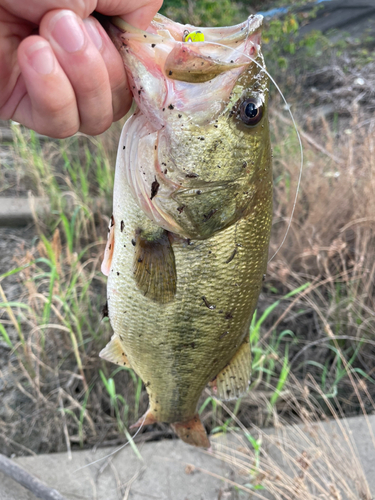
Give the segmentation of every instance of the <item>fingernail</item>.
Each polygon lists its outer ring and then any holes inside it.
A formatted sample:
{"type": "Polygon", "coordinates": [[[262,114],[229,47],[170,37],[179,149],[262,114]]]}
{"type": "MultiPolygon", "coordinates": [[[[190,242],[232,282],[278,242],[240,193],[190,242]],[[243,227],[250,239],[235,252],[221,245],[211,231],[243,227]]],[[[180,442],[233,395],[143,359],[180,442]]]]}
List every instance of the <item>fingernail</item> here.
{"type": "Polygon", "coordinates": [[[85,36],[81,26],[75,14],[68,10],[62,10],[52,20],[53,26],[51,32],[52,36],[62,49],[69,53],[77,52],[84,46],[85,40],[85,36]]]}
{"type": "Polygon", "coordinates": [[[102,43],[102,38],[96,25],[95,21],[89,18],[85,18],[83,22],[87,32],[90,38],[98,50],[102,49],[103,41],[102,43]]]}
{"type": "Polygon", "coordinates": [[[39,41],[29,47],[26,52],[27,57],[32,68],[38,73],[44,75],[50,74],[54,68],[55,59],[51,49],[48,43],[43,41],[39,41]]]}

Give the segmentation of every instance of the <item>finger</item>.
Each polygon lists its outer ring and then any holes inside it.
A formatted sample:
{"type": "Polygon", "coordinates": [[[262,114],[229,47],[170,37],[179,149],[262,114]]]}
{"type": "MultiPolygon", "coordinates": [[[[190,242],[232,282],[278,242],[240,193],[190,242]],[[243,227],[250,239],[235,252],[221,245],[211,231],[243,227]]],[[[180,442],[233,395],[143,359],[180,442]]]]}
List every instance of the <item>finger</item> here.
{"type": "Polygon", "coordinates": [[[60,138],[72,135],[78,130],[80,124],[76,101],[73,89],[67,77],[58,62],[48,42],[40,36],[30,36],[21,42],[18,51],[18,61],[21,72],[21,76],[18,81],[10,101],[14,100],[14,109],[11,114],[14,120],[18,121],[42,134],[60,138]]]}
{"type": "MultiPolygon", "coordinates": [[[[88,17],[96,8],[99,0],[30,0],[24,1],[2,0],[2,4],[4,8],[22,19],[26,19],[38,25],[45,14],[46,13],[52,10],[59,9],[69,9],[75,12],[79,17],[84,18],[88,17]]],[[[117,0],[104,0],[104,3],[109,6],[112,4],[121,3],[117,0]]]]}
{"type": "Polygon", "coordinates": [[[102,38],[98,36],[91,39],[84,27],[83,21],[70,10],[56,10],[46,14],[42,20],[40,27],[40,34],[49,41],[59,63],[66,74],[74,90],[80,118],[80,131],[92,135],[100,134],[109,127],[113,120],[112,103],[112,95],[108,72],[104,61],[99,52],[102,45],[102,38]]]}
{"type": "Polygon", "coordinates": [[[40,24],[42,18],[48,12],[57,9],[68,9],[74,11],[80,18],[86,18],[95,10],[105,15],[111,16],[116,15],[123,16],[126,21],[142,29],[146,29],[149,25],[152,19],[162,5],[162,0],[139,0],[135,3],[134,0],[79,0],[30,0],[19,2],[12,0],[2,0],[2,4],[6,10],[23,19],[26,19],[36,24],[40,24]]]}
{"type": "Polygon", "coordinates": [[[102,45],[99,50],[106,66],[109,77],[110,86],[112,95],[112,101],[113,121],[116,121],[124,116],[130,108],[132,100],[132,95],[129,89],[124,65],[121,57],[118,51],[101,25],[95,18],[90,17],[84,20],[85,27],[87,32],[92,39],[99,36],[101,39],[102,45]]]}
{"type": "MultiPolygon", "coordinates": [[[[162,6],[163,2],[162,0],[142,0],[139,2],[137,2],[137,7],[132,10],[125,12],[122,16],[126,22],[138,28],[145,30],[147,29],[155,15],[162,6]]],[[[129,6],[134,3],[133,2],[129,2],[129,6]]]]}

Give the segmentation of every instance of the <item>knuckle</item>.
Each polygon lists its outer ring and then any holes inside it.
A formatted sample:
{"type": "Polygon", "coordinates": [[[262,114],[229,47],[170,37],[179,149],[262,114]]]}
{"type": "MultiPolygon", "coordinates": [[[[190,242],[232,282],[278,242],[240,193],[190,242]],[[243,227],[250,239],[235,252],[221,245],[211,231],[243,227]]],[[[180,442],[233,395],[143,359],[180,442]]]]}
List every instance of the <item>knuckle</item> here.
{"type": "Polygon", "coordinates": [[[90,135],[98,135],[104,132],[109,128],[112,123],[112,115],[108,116],[100,118],[100,120],[96,119],[87,119],[81,123],[80,130],[83,133],[90,135]]]}

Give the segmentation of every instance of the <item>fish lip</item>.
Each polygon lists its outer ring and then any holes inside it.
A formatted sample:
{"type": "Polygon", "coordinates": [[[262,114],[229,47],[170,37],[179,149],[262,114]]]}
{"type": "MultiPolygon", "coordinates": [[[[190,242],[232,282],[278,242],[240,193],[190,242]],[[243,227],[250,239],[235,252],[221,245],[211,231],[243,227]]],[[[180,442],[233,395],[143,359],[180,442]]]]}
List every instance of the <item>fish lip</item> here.
{"type": "Polygon", "coordinates": [[[236,25],[224,27],[201,27],[188,24],[184,25],[173,21],[158,13],[153,19],[150,26],[147,31],[142,30],[131,25],[118,16],[111,17],[110,20],[111,25],[118,29],[121,34],[128,33],[132,35],[139,35],[141,42],[143,37],[145,43],[153,42],[158,43],[165,39],[165,36],[154,32],[163,28],[168,31],[168,27],[173,29],[170,41],[183,42],[183,34],[186,30],[190,31],[200,30],[205,36],[205,42],[194,42],[195,46],[203,45],[207,42],[219,42],[224,45],[237,43],[261,30],[263,22],[263,16],[259,14],[252,14],[243,22],[236,25]]]}

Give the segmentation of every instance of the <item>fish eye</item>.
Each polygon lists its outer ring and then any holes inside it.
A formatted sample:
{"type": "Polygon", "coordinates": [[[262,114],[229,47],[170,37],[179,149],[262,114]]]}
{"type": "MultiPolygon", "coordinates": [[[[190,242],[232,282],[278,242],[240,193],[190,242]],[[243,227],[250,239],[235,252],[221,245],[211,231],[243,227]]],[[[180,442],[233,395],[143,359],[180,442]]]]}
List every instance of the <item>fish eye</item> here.
{"type": "Polygon", "coordinates": [[[247,125],[253,126],[257,124],[261,119],[263,115],[263,105],[260,99],[254,98],[248,98],[241,103],[240,110],[240,117],[243,122],[247,125]]]}

